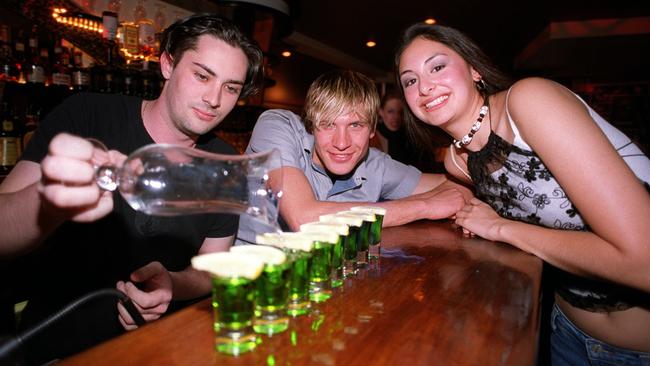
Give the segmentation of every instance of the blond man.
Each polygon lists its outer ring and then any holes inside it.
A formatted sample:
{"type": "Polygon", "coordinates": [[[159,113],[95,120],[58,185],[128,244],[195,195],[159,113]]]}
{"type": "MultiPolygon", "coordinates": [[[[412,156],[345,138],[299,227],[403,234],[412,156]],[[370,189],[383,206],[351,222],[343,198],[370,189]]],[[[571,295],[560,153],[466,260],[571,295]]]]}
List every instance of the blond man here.
{"type": "MultiPolygon", "coordinates": [[[[311,84],[307,94],[303,118],[287,110],[270,110],[263,113],[258,120],[246,152],[251,153],[266,151],[274,148],[280,151],[282,166],[270,171],[271,183],[274,189],[282,189],[283,195],[280,201],[281,223],[284,229],[297,230],[302,223],[318,220],[319,215],[345,210],[361,203],[371,202],[388,209],[383,226],[395,226],[422,219],[441,219],[454,215],[471,196],[470,190],[450,181],[443,174],[424,174],[414,167],[403,164],[374,148],[369,148],[369,142],[375,132],[380,101],[374,82],[365,75],[349,70],[337,70],[322,75],[311,84]]],[[[238,242],[254,242],[255,233],[266,230],[247,217],[241,216],[238,242]]]]}

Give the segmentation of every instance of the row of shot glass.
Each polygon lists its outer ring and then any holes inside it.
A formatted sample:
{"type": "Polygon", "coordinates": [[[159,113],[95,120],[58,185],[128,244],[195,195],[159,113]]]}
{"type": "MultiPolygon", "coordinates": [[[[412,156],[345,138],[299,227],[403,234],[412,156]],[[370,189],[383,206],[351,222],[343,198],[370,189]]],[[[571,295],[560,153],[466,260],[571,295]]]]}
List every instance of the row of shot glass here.
{"type": "Polygon", "coordinates": [[[257,245],[241,245],[232,247],[230,252],[203,254],[192,259],[193,268],[210,272],[212,279],[212,303],[214,315],[215,345],[216,350],[226,354],[235,355],[255,349],[258,339],[257,334],[271,335],[288,330],[289,318],[307,314],[310,310],[312,302],[324,302],[332,296],[332,289],[341,286],[344,278],[353,276],[370,261],[379,259],[381,244],[381,231],[385,209],[372,206],[356,206],[347,211],[320,216],[320,221],[301,225],[299,232],[285,232],[260,234],[256,236],[257,245]]]}

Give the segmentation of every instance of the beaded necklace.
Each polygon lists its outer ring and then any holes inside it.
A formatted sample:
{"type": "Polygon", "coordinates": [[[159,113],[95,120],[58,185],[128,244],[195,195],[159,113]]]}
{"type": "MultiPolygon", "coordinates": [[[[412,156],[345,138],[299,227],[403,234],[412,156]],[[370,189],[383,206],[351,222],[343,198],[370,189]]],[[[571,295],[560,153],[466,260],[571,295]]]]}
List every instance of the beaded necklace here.
{"type": "Polygon", "coordinates": [[[470,144],[473,139],[473,137],[480,128],[482,124],[483,119],[487,114],[489,110],[489,106],[488,97],[486,97],[483,106],[480,108],[479,115],[476,121],[472,126],[468,134],[464,135],[459,141],[454,139],[453,143],[457,148],[461,148],[462,146],[470,144]]]}

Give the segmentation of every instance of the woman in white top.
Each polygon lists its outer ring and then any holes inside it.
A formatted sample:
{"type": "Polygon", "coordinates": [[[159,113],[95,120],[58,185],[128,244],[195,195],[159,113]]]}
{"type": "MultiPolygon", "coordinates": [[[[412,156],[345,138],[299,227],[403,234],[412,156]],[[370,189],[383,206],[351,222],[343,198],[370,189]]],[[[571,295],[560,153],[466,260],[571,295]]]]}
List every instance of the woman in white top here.
{"type": "Polygon", "coordinates": [[[551,328],[551,357],[554,365],[589,365],[605,362],[616,364],[650,365],[650,195],[648,189],[650,178],[650,160],[623,134],[600,117],[571,91],[552,81],[539,78],[529,78],[511,83],[470,39],[455,29],[435,25],[415,24],[404,32],[395,60],[398,81],[409,109],[405,119],[407,127],[418,133],[427,125],[439,127],[455,139],[445,159],[445,168],[455,177],[475,187],[478,196],[456,215],[456,221],[465,231],[491,240],[505,242],[539,257],[554,267],[550,280],[554,281],[556,292],[551,328]]]}

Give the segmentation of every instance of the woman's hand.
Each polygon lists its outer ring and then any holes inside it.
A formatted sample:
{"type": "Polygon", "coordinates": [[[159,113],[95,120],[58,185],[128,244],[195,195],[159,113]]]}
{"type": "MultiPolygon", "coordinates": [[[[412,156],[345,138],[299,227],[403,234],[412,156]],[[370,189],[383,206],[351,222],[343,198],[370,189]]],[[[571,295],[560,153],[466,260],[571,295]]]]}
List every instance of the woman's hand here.
{"type": "Polygon", "coordinates": [[[463,228],[463,234],[474,234],[489,240],[498,241],[503,240],[500,234],[500,225],[506,220],[498,215],[490,206],[476,198],[472,198],[461,210],[456,213],[455,223],[463,228]]]}

